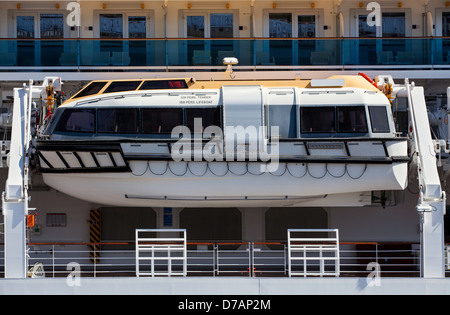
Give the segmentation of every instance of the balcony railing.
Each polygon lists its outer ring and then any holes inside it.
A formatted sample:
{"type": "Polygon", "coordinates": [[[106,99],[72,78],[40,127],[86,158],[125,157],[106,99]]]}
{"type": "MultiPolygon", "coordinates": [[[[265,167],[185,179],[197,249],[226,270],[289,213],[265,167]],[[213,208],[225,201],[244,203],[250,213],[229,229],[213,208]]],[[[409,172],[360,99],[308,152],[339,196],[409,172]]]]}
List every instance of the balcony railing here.
{"type": "Polygon", "coordinates": [[[0,71],[27,71],[58,70],[69,71],[138,70],[170,71],[188,69],[223,69],[222,57],[236,57],[239,61],[238,69],[339,69],[384,68],[409,69],[413,68],[428,69],[441,69],[450,68],[450,38],[435,37],[415,38],[295,38],[285,39],[250,38],[228,39],[141,39],[137,40],[127,39],[44,39],[0,39],[0,71]]]}
{"type": "MultiPolygon", "coordinates": [[[[187,242],[187,276],[206,276],[210,277],[231,276],[254,277],[288,277],[288,251],[286,242],[187,242]]],[[[94,246],[90,243],[29,243],[28,258],[28,265],[30,270],[35,266],[42,266],[46,277],[66,277],[75,270],[81,277],[136,277],[136,255],[134,242],[103,242],[94,246]],[[93,247],[96,253],[92,253],[93,247]]],[[[402,243],[350,242],[340,242],[340,278],[347,277],[365,277],[378,270],[380,277],[420,277],[420,244],[402,243]],[[374,266],[378,266],[376,271],[374,266]]],[[[155,270],[163,271],[168,269],[168,260],[160,259],[155,264],[155,270]]],[[[0,246],[0,278],[4,277],[3,246],[0,246]]],[[[172,269],[177,270],[182,270],[183,266],[181,261],[172,262],[172,269]]],[[[307,267],[312,271],[320,269],[320,263],[318,258],[316,263],[307,267]]],[[[449,265],[446,253],[446,276],[450,276],[449,265]]]]}

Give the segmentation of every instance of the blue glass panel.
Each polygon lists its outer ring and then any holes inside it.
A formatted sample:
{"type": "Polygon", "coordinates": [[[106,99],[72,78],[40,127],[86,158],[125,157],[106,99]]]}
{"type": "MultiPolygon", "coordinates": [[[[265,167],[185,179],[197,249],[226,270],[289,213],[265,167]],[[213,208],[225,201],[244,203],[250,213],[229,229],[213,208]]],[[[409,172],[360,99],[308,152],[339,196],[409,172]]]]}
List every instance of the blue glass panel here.
{"type": "Polygon", "coordinates": [[[97,66],[128,66],[132,67],[145,66],[214,66],[221,65],[224,57],[236,57],[239,61],[239,66],[297,65],[301,66],[334,65],[393,66],[434,65],[450,65],[450,38],[434,37],[430,38],[347,38],[325,39],[312,38],[292,39],[160,39],[92,40],[88,39],[18,39],[12,40],[0,39],[0,66],[15,66],[30,67],[49,66],[97,66]]]}

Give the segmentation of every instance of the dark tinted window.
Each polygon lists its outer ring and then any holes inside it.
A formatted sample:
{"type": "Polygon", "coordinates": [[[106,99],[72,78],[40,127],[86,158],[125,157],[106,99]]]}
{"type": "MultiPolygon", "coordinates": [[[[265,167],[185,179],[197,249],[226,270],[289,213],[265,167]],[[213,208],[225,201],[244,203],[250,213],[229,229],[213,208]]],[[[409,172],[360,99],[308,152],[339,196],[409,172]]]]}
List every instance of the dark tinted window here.
{"type": "Polygon", "coordinates": [[[139,90],[154,89],[187,89],[188,87],[186,81],[182,80],[156,80],[154,81],[145,81],[142,85],[139,90]]]}
{"type": "Polygon", "coordinates": [[[346,107],[337,107],[338,132],[366,132],[368,131],[365,114],[365,108],[362,106],[350,106],[346,107]]]}
{"type": "Polygon", "coordinates": [[[68,109],[64,111],[55,130],[57,131],[78,132],[95,132],[95,109],[68,109]]]}
{"type": "Polygon", "coordinates": [[[203,132],[206,127],[211,126],[221,126],[220,119],[220,108],[186,108],[185,112],[186,114],[186,125],[192,133],[198,130],[194,130],[195,126],[195,118],[201,119],[202,128],[201,132],[203,132]]]}
{"type": "Polygon", "coordinates": [[[301,110],[301,133],[335,132],[335,107],[302,107],[301,110]]]}
{"type": "Polygon", "coordinates": [[[149,108],[145,109],[142,109],[142,133],[149,133],[170,134],[174,127],[178,126],[183,125],[183,113],[181,108],[175,108],[171,109],[165,108],[149,108]]]}
{"type": "Polygon", "coordinates": [[[386,133],[390,132],[388,118],[387,114],[386,107],[382,106],[369,106],[369,110],[372,127],[372,132],[377,133],[386,133]]]}
{"type": "Polygon", "coordinates": [[[77,94],[75,96],[76,98],[83,97],[96,94],[105,86],[107,82],[92,82],[77,94]]]}
{"type": "Polygon", "coordinates": [[[138,109],[98,109],[98,133],[137,133],[139,130],[139,121],[138,119],[139,113],[138,109]]]}
{"type": "Polygon", "coordinates": [[[113,82],[108,86],[104,92],[105,93],[109,93],[127,91],[131,91],[136,90],[139,85],[140,85],[142,81],[116,81],[118,82],[113,82]]]}
{"type": "Polygon", "coordinates": [[[282,138],[295,138],[297,135],[297,113],[295,105],[274,105],[272,106],[267,106],[268,110],[269,126],[279,127],[279,136],[282,138]]]}

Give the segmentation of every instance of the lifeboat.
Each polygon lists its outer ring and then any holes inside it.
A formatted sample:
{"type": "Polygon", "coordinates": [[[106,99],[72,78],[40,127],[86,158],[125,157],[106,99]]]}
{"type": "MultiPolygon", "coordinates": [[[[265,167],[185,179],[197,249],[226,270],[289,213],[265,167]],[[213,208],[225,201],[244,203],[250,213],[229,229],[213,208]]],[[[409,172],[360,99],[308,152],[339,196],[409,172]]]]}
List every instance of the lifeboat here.
{"type": "Polygon", "coordinates": [[[55,110],[36,142],[36,158],[45,183],[52,188],[77,198],[99,204],[122,206],[200,207],[221,206],[314,206],[358,204],[367,205],[371,204],[370,192],[380,190],[404,190],[407,184],[408,154],[407,139],[397,135],[388,98],[362,76],[337,76],[322,80],[244,81],[197,81],[193,78],[134,80],[108,80],[91,82],[55,110]]]}

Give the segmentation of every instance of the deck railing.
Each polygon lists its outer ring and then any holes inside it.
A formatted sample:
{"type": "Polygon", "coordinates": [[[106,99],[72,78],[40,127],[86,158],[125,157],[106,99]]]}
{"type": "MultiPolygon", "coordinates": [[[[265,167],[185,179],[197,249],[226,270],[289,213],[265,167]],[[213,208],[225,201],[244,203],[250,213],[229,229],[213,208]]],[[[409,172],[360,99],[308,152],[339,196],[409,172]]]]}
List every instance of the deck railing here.
{"type": "Polygon", "coordinates": [[[141,69],[155,71],[174,71],[188,69],[202,69],[211,70],[224,68],[222,61],[223,57],[237,57],[240,63],[234,69],[330,69],[393,68],[400,69],[425,68],[445,69],[450,67],[450,37],[410,37],[408,38],[286,38],[279,39],[271,38],[196,39],[71,39],[0,39],[0,71],[41,71],[45,70],[84,71],[108,71],[112,69],[124,71],[141,69]]]}
{"type": "MultiPolygon", "coordinates": [[[[187,276],[207,276],[211,277],[226,276],[259,277],[288,277],[288,247],[286,242],[187,242],[187,276]]],[[[104,242],[90,248],[100,248],[99,252],[92,259],[89,247],[90,243],[28,243],[28,263],[30,270],[35,266],[42,266],[46,277],[65,277],[74,272],[78,273],[80,277],[102,277],[115,276],[136,277],[135,242],[104,242]]],[[[339,277],[366,277],[377,271],[381,277],[420,277],[420,245],[408,243],[402,244],[384,244],[373,242],[340,242],[339,247],[340,270],[339,277]]],[[[163,273],[168,267],[168,262],[163,259],[155,260],[155,270],[163,273]]],[[[171,267],[173,272],[183,271],[183,261],[172,261],[171,267]]],[[[4,277],[3,251],[0,251],[0,277],[4,277]]],[[[316,266],[308,264],[308,270],[320,269],[320,261],[316,266]]],[[[39,276],[39,271],[34,274],[39,276]]]]}

